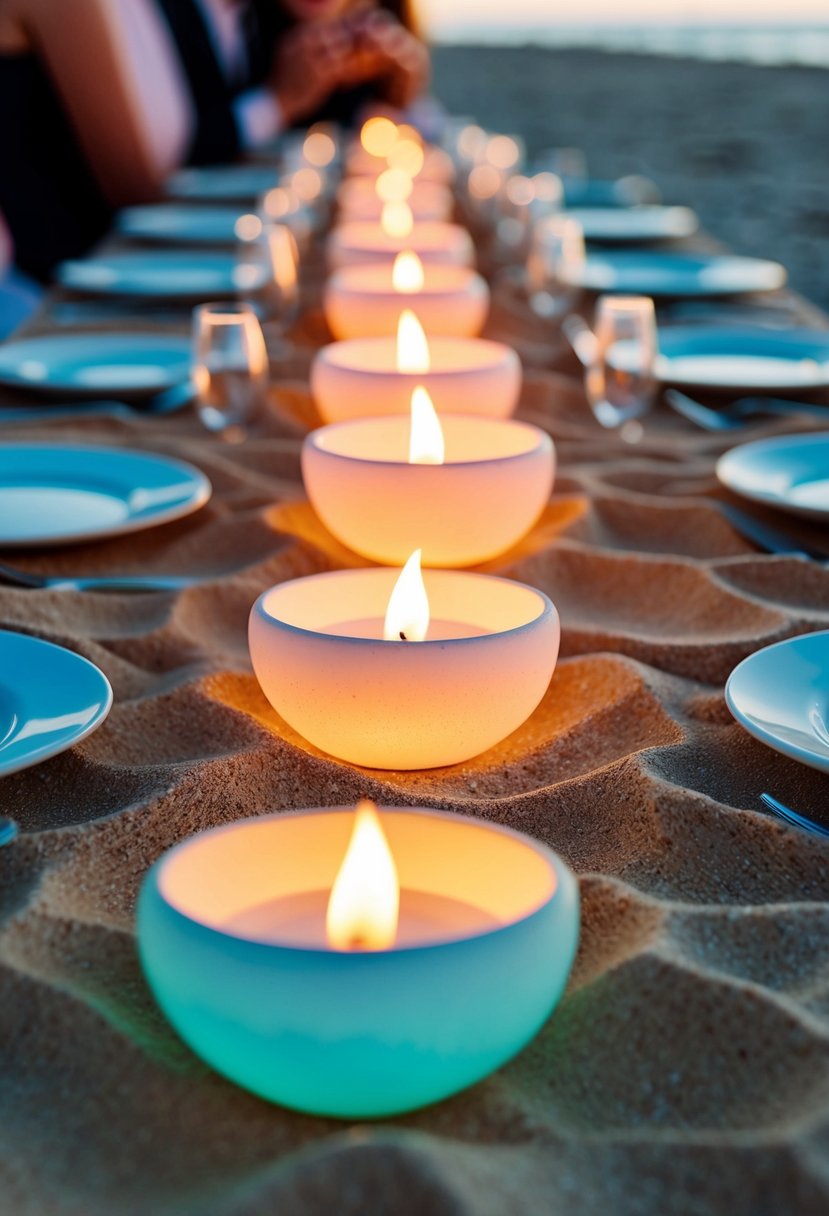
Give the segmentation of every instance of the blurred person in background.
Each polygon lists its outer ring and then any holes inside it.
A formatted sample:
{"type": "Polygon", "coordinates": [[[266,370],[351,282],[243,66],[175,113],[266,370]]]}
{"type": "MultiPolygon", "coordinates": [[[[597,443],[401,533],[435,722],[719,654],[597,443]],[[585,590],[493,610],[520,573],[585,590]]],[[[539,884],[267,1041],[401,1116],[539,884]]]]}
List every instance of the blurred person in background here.
{"type": "Polygon", "coordinates": [[[424,88],[429,74],[429,52],[416,36],[408,0],[70,0],[0,0],[0,208],[11,231],[17,266],[36,279],[47,280],[56,262],[85,254],[105,233],[117,207],[158,199],[165,176],[183,164],[218,163],[270,142],[285,128],[323,117],[349,123],[372,98],[405,107],[424,88]]]}

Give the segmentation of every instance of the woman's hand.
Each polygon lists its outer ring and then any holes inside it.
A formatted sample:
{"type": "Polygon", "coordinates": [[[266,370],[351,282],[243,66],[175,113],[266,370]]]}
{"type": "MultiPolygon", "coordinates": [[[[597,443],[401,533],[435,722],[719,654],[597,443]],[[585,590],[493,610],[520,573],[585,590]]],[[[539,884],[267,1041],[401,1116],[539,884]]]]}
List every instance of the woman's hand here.
{"type": "Polygon", "coordinates": [[[353,42],[351,55],[343,67],[348,83],[354,84],[374,79],[384,79],[386,99],[396,106],[405,107],[426,87],[430,73],[430,60],[426,46],[385,10],[369,8],[347,21],[353,42]]]}
{"type": "Polygon", "coordinates": [[[326,22],[317,24],[303,24],[288,32],[280,42],[274,60],[271,76],[272,88],[288,126],[314,112],[341,85],[349,81],[349,63],[353,56],[353,40],[350,32],[342,22],[326,22]]]}

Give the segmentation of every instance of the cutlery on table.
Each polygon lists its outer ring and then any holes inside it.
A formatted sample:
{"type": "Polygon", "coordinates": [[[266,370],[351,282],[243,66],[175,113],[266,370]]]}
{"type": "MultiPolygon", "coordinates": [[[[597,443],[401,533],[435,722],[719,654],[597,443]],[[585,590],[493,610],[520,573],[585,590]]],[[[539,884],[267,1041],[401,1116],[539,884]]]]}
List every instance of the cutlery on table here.
{"type": "Polygon", "coordinates": [[[829,828],[793,810],[769,794],[764,792],[759,796],[765,807],[778,817],[790,825],[810,833],[829,838],[829,828]]]}
{"type": "Polygon", "coordinates": [[[760,520],[753,515],[728,502],[711,500],[718,510],[737,532],[768,553],[792,556],[802,556],[817,561],[829,561],[829,550],[793,537],[783,529],[760,520]]]}
{"type": "Polygon", "coordinates": [[[22,422],[78,416],[129,417],[140,415],[161,416],[179,411],[192,401],[194,394],[194,385],[188,380],[130,404],[113,400],[81,400],[75,403],[47,406],[0,408],[0,423],[22,422]]]}
{"type": "Polygon", "coordinates": [[[104,577],[80,577],[46,576],[30,573],[0,562],[0,583],[24,589],[42,589],[117,592],[171,592],[185,589],[204,582],[203,578],[187,576],[149,576],[131,575],[104,577]]]}
{"type": "Polygon", "coordinates": [[[706,406],[676,389],[670,388],[664,392],[664,400],[674,411],[703,428],[712,431],[725,431],[738,429],[752,418],[794,416],[798,414],[808,414],[829,423],[829,406],[816,403],[803,403],[784,399],[749,396],[739,398],[716,409],[706,406]]]}

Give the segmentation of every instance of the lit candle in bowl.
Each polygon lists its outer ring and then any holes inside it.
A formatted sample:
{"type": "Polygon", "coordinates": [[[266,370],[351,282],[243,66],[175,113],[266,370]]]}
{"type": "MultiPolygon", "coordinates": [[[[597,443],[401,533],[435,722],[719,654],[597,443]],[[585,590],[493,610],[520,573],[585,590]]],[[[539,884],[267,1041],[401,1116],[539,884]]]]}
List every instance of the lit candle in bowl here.
{"type": "Polygon", "coordinates": [[[346,161],[347,172],[353,176],[377,176],[388,167],[403,167],[413,178],[448,185],[453,181],[455,174],[454,165],[451,158],[444,150],[432,145],[424,145],[419,133],[407,124],[397,124],[384,115],[369,118],[362,128],[358,139],[348,150],[346,161]]]}
{"type": "Polygon", "coordinates": [[[409,414],[413,388],[424,385],[439,413],[461,413],[503,418],[511,415],[517,405],[522,383],[521,363],[515,351],[502,343],[478,338],[436,337],[428,340],[416,315],[406,308],[399,317],[396,338],[361,338],[335,342],[318,350],[311,367],[311,389],[324,422],[380,415],[409,414]]]}
{"type": "MultiPolygon", "coordinates": [[[[403,170],[388,170],[378,178],[370,177],[346,178],[340,184],[337,191],[337,201],[341,220],[367,220],[378,222],[385,202],[390,200],[381,196],[386,184],[393,192],[395,188],[394,180],[403,181],[403,170]]],[[[454,208],[453,196],[447,187],[432,182],[409,179],[409,191],[403,190],[404,199],[410,207],[415,221],[450,219],[454,208]]]]}
{"type": "Polygon", "coordinates": [[[413,554],[402,571],[384,567],[336,571],[289,581],[269,589],[254,603],[249,622],[249,645],[254,671],[267,699],[286,722],[319,749],[339,758],[365,767],[405,770],[436,767],[459,763],[481,753],[516,730],[536,708],[547,688],[557,660],[560,633],[558,615],[551,601],[538,590],[510,580],[450,570],[429,570],[420,575],[419,554],[413,554]]]}
{"type": "Polygon", "coordinates": [[[437,221],[427,221],[415,223],[411,209],[405,200],[386,202],[381,211],[380,222],[362,221],[346,221],[333,229],[327,242],[327,257],[331,268],[379,262],[392,263],[399,252],[411,249],[425,262],[446,263],[465,266],[473,265],[475,258],[474,244],[467,229],[457,224],[437,221]]]}
{"type": "Polygon", "coordinates": [[[143,884],[138,907],[138,943],[144,971],[163,1012],[193,1050],[225,1076],[266,1099],[310,1113],[353,1119],[389,1116],[435,1102],[475,1083],[519,1052],[546,1021],[563,992],[576,950],[579,927],[578,884],[566,864],[543,844],[498,824],[422,808],[379,808],[363,802],[358,808],[313,809],[243,820],[197,834],[174,847],[153,866],[143,884]]]}
{"type": "Polygon", "coordinates": [[[482,329],[488,313],[490,296],[488,286],[484,278],[467,267],[436,264],[424,265],[416,253],[408,251],[399,254],[392,265],[382,264],[344,267],[330,277],[325,287],[324,304],[326,319],[334,336],[339,339],[395,335],[403,307],[411,309],[427,332],[440,336],[476,336],[482,329]]]}
{"type": "Polygon", "coordinates": [[[415,547],[421,546],[424,565],[436,567],[467,566],[488,560],[509,549],[532,527],[548,501],[554,480],[555,454],[551,438],[537,427],[522,422],[453,415],[437,417],[425,389],[413,390],[411,421],[403,416],[358,419],[323,427],[308,434],[302,452],[303,479],[310,501],[323,523],[343,544],[366,558],[389,565],[402,564],[415,547]]]}

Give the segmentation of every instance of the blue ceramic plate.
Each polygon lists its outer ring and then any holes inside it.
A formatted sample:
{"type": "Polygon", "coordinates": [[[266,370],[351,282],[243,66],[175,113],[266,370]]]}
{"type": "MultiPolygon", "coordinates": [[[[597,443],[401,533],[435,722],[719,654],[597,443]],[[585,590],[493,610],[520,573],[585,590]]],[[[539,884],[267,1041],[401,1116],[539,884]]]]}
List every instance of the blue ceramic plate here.
{"type": "Polygon", "coordinates": [[[141,240],[176,243],[233,244],[236,240],[236,225],[240,215],[239,207],[192,206],[171,203],[152,206],[127,208],[116,216],[116,229],[125,236],[141,240]]]}
{"type": "Polygon", "coordinates": [[[727,488],[751,500],[798,515],[825,521],[829,518],[829,432],[782,436],[747,443],[732,449],[719,458],[716,467],[717,477],[727,488]]]}
{"type": "Polygon", "coordinates": [[[659,202],[659,191],[654,182],[638,175],[632,175],[616,180],[588,179],[582,180],[570,179],[564,181],[565,203],[566,208],[625,208],[637,206],[641,204],[659,202]]]}
{"type": "Polygon", "coordinates": [[[733,715],[750,734],[777,751],[812,767],[829,773],[829,630],[791,638],[759,650],[742,661],[729,676],[725,691],[726,701],[733,715]]]}
{"type": "Polygon", "coordinates": [[[278,184],[278,175],[272,164],[248,164],[219,166],[185,169],[171,176],[165,184],[165,191],[169,198],[192,200],[234,202],[246,202],[259,196],[278,184]]]}
{"type": "Polygon", "coordinates": [[[99,296],[162,298],[192,301],[232,297],[262,287],[266,278],[264,268],[250,264],[240,264],[233,253],[193,252],[140,252],[136,251],[62,263],[57,269],[56,278],[61,285],[74,291],[99,296]]]}
{"type": "Polygon", "coordinates": [[[133,532],[190,514],[206,503],[212,493],[209,481],[199,470],[186,463],[155,455],[108,447],[5,443],[0,444],[0,547],[26,547],[74,543],[133,532]]]}
{"type": "Polygon", "coordinates": [[[0,345],[0,384],[33,390],[43,394],[72,394],[91,398],[117,396],[123,398],[135,398],[171,388],[188,380],[190,373],[191,352],[188,338],[150,334],[121,334],[85,332],[69,334],[51,334],[0,345]]]}
{"type": "Polygon", "coordinates": [[[829,330],[775,330],[759,327],[738,327],[676,326],[659,330],[659,352],[655,364],[656,376],[665,383],[698,388],[715,388],[751,392],[757,390],[792,391],[813,389],[829,385],[829,330]]]}
{"type": "Polygon", "coordinates": [[[107,718],[112,702],[112,690],[105,675],[88,660],[67,649],[30,636],[8,631],[0,631],[0,775],[6,775],[30,766],[68,749],[96,729],[107,718]]]}
{"type": "Polygon", "coordinates": [[[567,214],[581,225],[586,240],[596,243],[617,244],[632,244],[683,238],[691,235],[699,228],[696,214],[688,207],[651,205],[634,207],[579,207],[568,210],[567,214]]]}
{"type": "Polygon", "coordinates": [[[658,297],[690,297],[726,295],[770,291],[780,288],[785,283],[786,271],[780,264],[769,261],[735,256],[643,250],[589,254],[582,266],[576,269],[570,277],[573,284],[593,292],[634,294],[658,297]]]}

